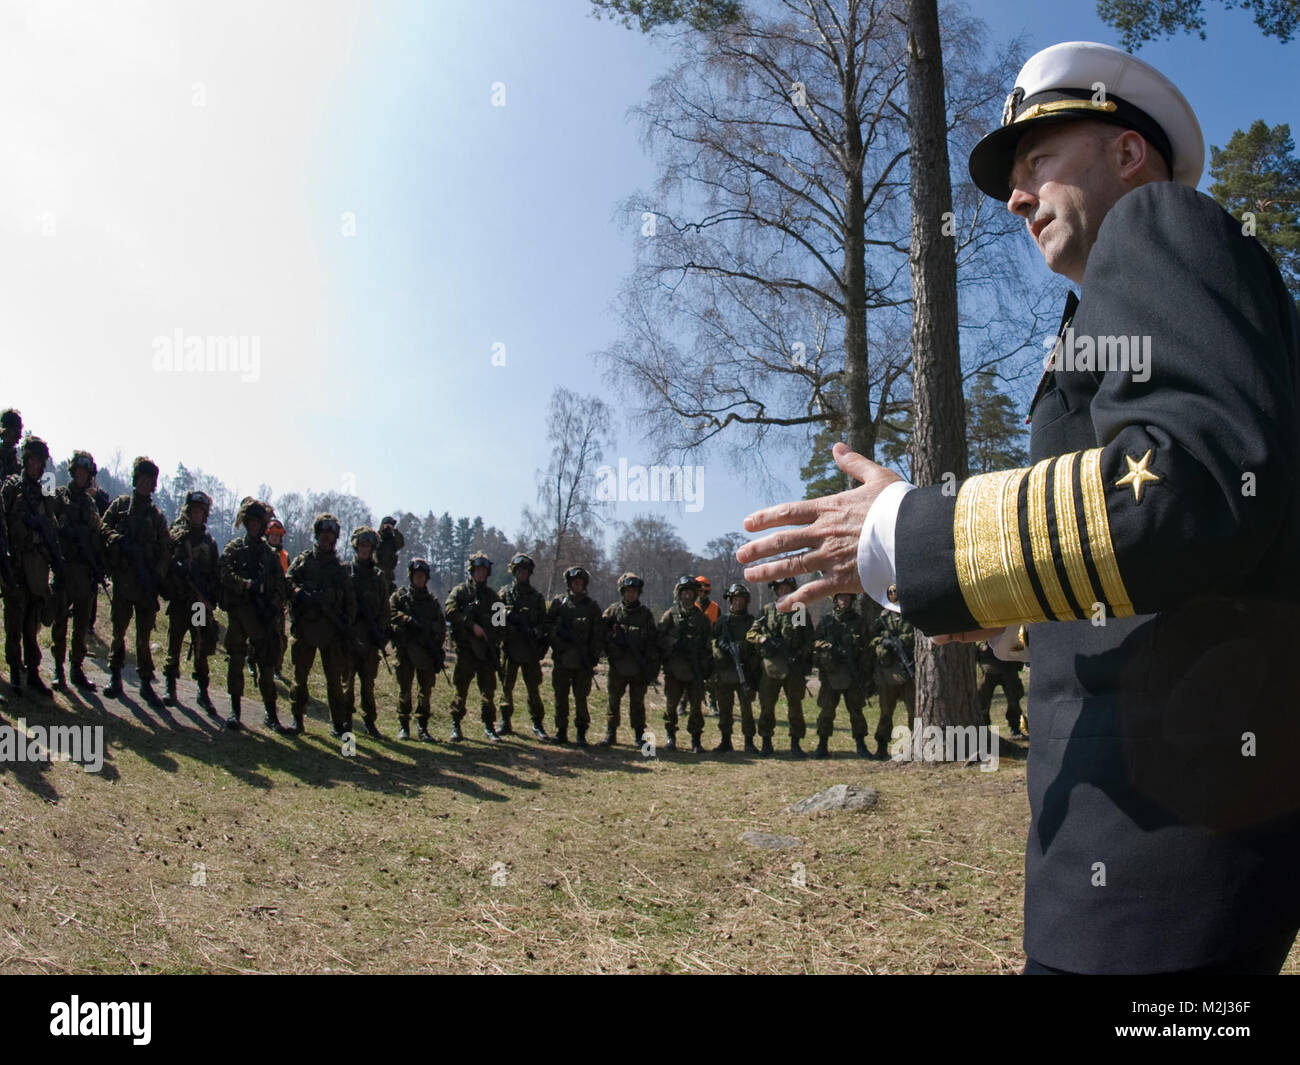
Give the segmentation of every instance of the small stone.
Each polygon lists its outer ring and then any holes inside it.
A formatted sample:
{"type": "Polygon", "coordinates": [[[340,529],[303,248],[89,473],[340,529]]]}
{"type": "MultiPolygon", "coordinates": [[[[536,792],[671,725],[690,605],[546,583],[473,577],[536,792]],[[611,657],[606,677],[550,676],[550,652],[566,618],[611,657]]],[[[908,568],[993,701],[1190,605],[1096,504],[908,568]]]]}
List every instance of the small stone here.
{"type": "Polygon", "coordinates": [[[802,846],[802,840],[797,837],[754,831],[747,831],[740,836],[741,840],[762,849],[784,849],[802,846]]]}
{"type": "Polygon", "coordinates": [[[846,810],[863,809],[873,807],[878,801],[878,792],[870,787],[860,787],[844,784],[837,784],[814,795],[796,802],[787,807],[788,812],[797,813],[808,813],[818,811],[846,810]]]}

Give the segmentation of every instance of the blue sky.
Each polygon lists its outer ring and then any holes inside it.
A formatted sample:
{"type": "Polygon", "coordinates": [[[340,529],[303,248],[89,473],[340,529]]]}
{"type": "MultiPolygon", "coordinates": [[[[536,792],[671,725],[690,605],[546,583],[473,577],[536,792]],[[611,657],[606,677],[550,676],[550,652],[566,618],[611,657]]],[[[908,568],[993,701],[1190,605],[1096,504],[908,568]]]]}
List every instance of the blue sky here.
{"type": "MultiPolygon", "coordinates": [[[[591,358],[618,333],[609,307],[632,262],[634,234],[621,228],[615,205],[655,176],[627,114],[670,60],[664,44],[590,15],[587,0],[272,4],[129,4],[111,8],[85,3],[0,3],[0,164],[9,192],[0,201],[0,356],[5,366],[0,404],[14,404],[60,456],[85,446],[102,459],[148,451],[169,471],[179,460],[217,474],[242,493],[266,481],[275,491],[353,488],[379,513],[395,509],[477,514],[514,536],[543,462],[546,401],[556,384],[621,403],[591,358]],[[185,336],[233,335],[259,338],[256,380],[228,373],[159,373],[155,344],[179,328],[185,336]],[[504,84],[505,107],[492,106],[493,84],[504,84]],[[504,344],[505,365],[493,365],[494,344],[504,344]]],[[[1205,42],[1185,35],[1141,51],[1185,91],[1211,145],[1257,118],[1298,125],[1297,45],[1263,40],[1247,13],[1211,9],[1205,42]]],[[[1116,42],[1090,0],[1033,5],[998,1],[971,4],[999,40],[1024,31],[1031,50],[1068,38],[1116,42]]],[[[697,551],[767,500],[706,456],[704,506],[692,514],[667,504],[620,505],[617,518],[659,507],[697,551]]],[[[649,462],[650,449],[620,416],[611,461],[649,462]]],[[[792,458],[786,489],[802,494],[792,458]]]]}

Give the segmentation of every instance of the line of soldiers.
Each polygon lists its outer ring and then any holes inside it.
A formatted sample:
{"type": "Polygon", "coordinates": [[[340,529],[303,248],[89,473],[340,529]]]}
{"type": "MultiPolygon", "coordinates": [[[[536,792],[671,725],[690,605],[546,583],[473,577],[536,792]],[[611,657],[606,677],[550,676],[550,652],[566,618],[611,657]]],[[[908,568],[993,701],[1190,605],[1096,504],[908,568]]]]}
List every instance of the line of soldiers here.
{"type": "MultiPolygon", "coordinates": [[[[326,684],[332,736],[351,732],[359,685],[362,722],[369,735],[378,736],[375,682],[391,641],[397,658],[399,739],[409,739],[413,711],[419,740],[430,740],[431,692],[444,663],[447,633],[456,649],[450,739],[460,740],[471,685],[477,685],[484,736],[492,741],[513,733],[515,684],[522,675],[534,735],[545,742],[542,660],[551,653],[555,743],[568,744],[571,700],[577,744],[585,746],[591,723],[588,701],[600,657],[609,659],[609,707],[603,745],[615,745],[625,694],[636,745],[646,742],[645,693],[664,675],[666,750],[675,750],[683,716],[692,752],[701,753],[706,693],[717,700],[721,739],[716,752],[731,751],[737,704],[745,752],[772,755],[776,703],[786,695],[792,754],[803,756],[805,681],[815,665],[820,671],[817,757],[826,757],[837,705],[843,696],[859,755],[868,756],[863,705],[873,692],[881,699],[877,757],[884,757],[897,701],[913,708],[912,629],[895,614],[885,611],[868,626],[855,610],[853,596],[840,596],[815,633],[801,612],[781,614],[770,603],[757,618],[749,613],[750,592],[738,582],[726,591],[727,611],[713,619],[700,601],[700,581],[684,575],[676,584],[673,605],[657,620],[639,598],[645,583],[633,572],[620,576],[618,601],[602,611],[586,592],[591,575],[576,565],[564,573],[566,593],[549,602],[531,584],[534,560],[520,553],[508,565],[513,580],[498,593],[488,585],[493,563],[480,553],[468,559],[466,580],[450,591],[445,610],[428,588],[432,567],[422,558],[410,561],[406,588],[395,588],[396,557],[404,544],[393,517],[351,533],[352,561],[344,563],[335,552],[341,524],[325,513],[313,521],[313,546],[291,562],[281,545],[285,530],[267,503],[246,497],[235,523],[244,532],[220,550],[206,527],[212,499],[192,490],[171,526],[152,500],[160,471],[146,456],[132,463],[132,491],[110,502],[96,503],[94,457],[77,450],[68,463],[69,483],[47,496],[41,484],[50,453],[42,440],[29,434],[18,454],[11,410],[0,415],[0,468],[12,470],[0,485],[0,581],[4,595],[7,662],[13,691],[51,695],[39,672],[39,626],[51,624],[55,688],[95,689],[83,669],[99,586],[111,589],[110,698],[121,698],[127,629],[134,623],[139,694],[150,706],[175,705],[186,635],[201,708],[220,718],[209,692],[209,658],[217,648],[217,609],[226,611],[228,729],[241,729],[246,666],[263,704],[265,727],[291,734],[302,732],[309,676],[319,651],[326,684]],[[169,621],[163,699],[155,691],[151,638],[162,597],[169,621]],[[279,722],[276,684],[288,649],[292,666],[289,726],[279,722]],[[496,681],[503,685],[498,725],[496,681]]],[[[771,585],[778,597],[794,589],[792,580],[771,585]]]]}

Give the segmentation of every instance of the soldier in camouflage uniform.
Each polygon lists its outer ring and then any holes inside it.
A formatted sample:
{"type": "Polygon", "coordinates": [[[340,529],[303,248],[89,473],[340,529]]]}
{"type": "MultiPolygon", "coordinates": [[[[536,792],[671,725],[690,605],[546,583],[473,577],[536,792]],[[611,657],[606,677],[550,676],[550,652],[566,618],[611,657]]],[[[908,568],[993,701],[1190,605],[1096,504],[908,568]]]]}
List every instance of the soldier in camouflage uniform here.
{"type": "Polygon", "coordinates": [[[907,722],[910,726],[915,703],[914,654],[915,629],[895,611],[882,609],[870,629],[870,648],[874,658],[875,680],[881,712],[875,735],[878,747],[875,757],[882,760],[890,757],[888,748],[892,738],[894,709],[899,699],[903,699],[907,722]],[[899,654],[900,646],[904,654],[899,654]]]}
{"type": "Polygon", "coordinates": [[[352,531],[351,542],[356,558],[348,566],[358,609],[353,629],[350,662],[345,674],[344,694],[350,718],[354,713],[356,704],[356,679],[360,676],[360,698],[365,729],[368,735],[379,739],[382,735],[377,726],[377,707],[374,690],[381,656],[385,656],[389,624],[389,585],[374,556],[379,544],[379,535],[375,530],[362,526],[352,531]]]}
{"type": "Polygon", "coordinates": [[[203,491],[190,491],[186,496],[181,513],[170,528],[171,553],[162,592],[169,602],[167,613],[169,622],[168,647],[163,673],[166,680],[165,705],[178,705],[177,684],[180,671],[180,656],[186,633],[190,633],[190,655],[195,663],[192,674],[198,685],[198,704],[210,714],[217,715],[209,696],[209,656],[216,651],[218,628],[215,611],[220,599],[220,554],[215,541],[205,528],[211,506],[211,498],[203,491]]]}
{"type": "Polygon", "coordinates": [[[516,554],[507,566],[514,580],[497,594],[507,608],[504,636],[505,672],[501,704],[502,726],[497,730],[500,735],[513,735],[511,721],[514,711],[513,692],[517,676],[522,673],[527,692],[529,710],[535,737],[544,741],[549,739],[544,729],[544,705],[540,691],[543,675],[540,663],[548,648],[545,628],[546,604],[544,596],[530,584],[535,567],[533,559],[526,554],[516,554]]]}
{"type": "MultiPolygon", "coordinates": [[[[102,488],[98,487],[96,479],[92,478],[91,484],[88,490],[96,506],[101,524],[101,545],[102,543],[102,520],[111,502],[108,492],[102,488]]],[[[99,596],[97,592],[91,601],[89,628],[89,634],[93,636],[97,620],[97,615],[99,596]]],[[[105,558],[104,567],[107,573],[107,559],[105,558]]],[[[109,588],[105,587],[106,593],[109,588]]]]}
{"type": "MultiPolygon", "coordinates": [[[[710,633],[721,616],[721,610],[719,604],[711,600],[711,583],[705,575],[698,575],[695,579],[699,589],[696,607],[708,618],[710,633]]],[[[715,718],[719,717],[718,699],[716,688],[716,672],[710,674],[706,684],[708,716],[715,718]]]]}
{"type": "Polygon", "coordinates": [[[141,456],[135,459],[132,469],[133,493],[118,497],[110,504],[103,519],[108,558],[112,570],[113,590],[111,605],[112,637],[109,660],[111,680],[103,695],[114,699],[122,697],[121,674],[125,659],[125,633],[134,617],[136,654],[141,696],[151,707],[159,708],[163,704],[151,686],[154,670],[150,641],[158,609],[158,594],[171,551],[167,520],[151,498],[157,484],[159,468],[149,458],[141,456]]]}
{"type": "MultiPolygon", "coordinates": [[[[791,754],[798,759],[805,756],[799,744],[806,732],[802,704],[813,641],[813,627],[808,624],[805,611],[798,609],[790,613],[780,613],[774,602],[767,605],[747,634],[748,641],[758,648],[762,657],[762,673],[758,688],[760,708],[758,731],[762,741],[761,754],[769,757],[773,752],[772,738],[775,728],[775,708],[778,697],[784,691],[788,708],[791,754]]],[[[796,589],[797,583],[792,577],[768,583],[778,600],[796,589]]]]}
{"type": "Polygon", "coordinates": [[[397,528],[397,518],[387,515],[382,521],[378,531],[379,543],[375,553],[376,560],[386,582],[386,595],[391,595],[395,588],[395,574],[399,553],[405,546],[404,536],[397,528]]]}
{"type": "Polygon", "coordinates": [[[431,695],[439,671],[443,669],[446,625],[440,601],[427,589],[432,567],[428,561],[416,558],[408,563],[409,586],[393,592],[390,599],[390,629],[396,650],[399,693],[399,740],[410,739],[409,728],[412,711],[412,684],[418,679],[419,695],[416,711],[419,739],[428,742],[434,741],[428,730],[431,695]]]}
{"type": "Polygon", "coordinates": [[[756,725],[753,713],[753,701],[757,679],[761,674],[761,660],[756,648],[746,637],[755,620],[749,611],[750,593],[744,585],[738,582],[732,584],[726,593],[728,613],[719,617],[711,629],[714,664],[714,684],[719,704],[719,726],[722,736],[715,753],[734,751],[731,739],[734,719],[734,705],[739,699],[741,710],[741,723],[745,753],[759,753],[754,741],[756,725]]]}
{"type": "Polygon", "coordinates": [[[463,738],[460,724],[466,713],[466,700],[471,682],[477,681],[480,698],[480,709],[485,738],[492,742],[500,741],[494,727],[496,715],[494,701],[501,650],[501,630],[493,624],[497,619],[493,608],[500,600],[488,584],[493,562],[480,552],[467,560],[467,579],[449,593],[446,608],[446,620],[451,629],[457,652],[457,658],[453,673],[455,697],[451,706],[452,726],[449,739],[456,742],[463,738]]]}
{"type": "MultiPolygon", "coordinates": [[[[281,566],[282,572],[287,575],[289,560],[287,551],[283,546],[285,528],[282,522],[272,514],[265,537],[268,544],[276,554],[281,566]]],[[[279,608],[276,625],[278,646],[273,675],[283,680],[283,661],[288,648],[287,609],[287,599],[279,608]]]]}
{"type": "Polygon", "coordinates": [[[983,717],[987,720],[994,692],[999,685],[1003,688],[1007,704],[1006,719],[1012,736],[1023,736],[1021,702],[1025,694],[1024,686],[1020,676],[1023,662],[1000,660],[985,641],[978,645],[977,660],[980,669],[979,702],[983,717]]]}
{"type": "Polygon", "coordinates": [[[587,594],[590,575],[584,568],[575,566],[565,571],[564,577],[568,591],[564,597],[555,597],[548,610],[547,624],[552,650],[552,681],[555,701],[556,743],[568,744],[569,695],[572,690],[575,708],[576,741],[579,747],[587,745],[586,734],[591,720],[587,701],[601,653],[603,636],[600,608],[587,594]]]}
{"type": "Polygon", "coordinates": [[[623,695],[627,691],[629,699],[629,720],[634,732],[634,743],[638,748],[643,744],[646,721],[645,698],[648,687],[656,680],[659,670],[658,628],[653,613],[638,600],[645,583],[637,574],[628,572],[621,575],[618,584],[621,600],[610,605],[602,616],[609,665],[607,731],[601,745],[610,747],[616,743],[623,695]]]}
{"type": "Polygon", "coordinates": [[[0,482],[22,472],[22,464],[19,458],[18,445],[22,431],[22,421],[20,413],[11,407],[0,413],[0,482]]]}
{"type": "Polygon", "coordinates": [[[829,757],[828,743],[833,734],[836,711],[842,695],[847,710],[857,753],[860,757],[871,757],[866,741],[868,729],[863,710],[871,685],[868,663],[869,650],[866,629],[862,617],[855,608],[856,596],[850,592],[833,596],[833,610],[820,620],[813,649],[821,677],[817,701],[820,711],[817,721],[818,745],[814,756],[823,759],[829,757]]]}
{"type": "Polygon", "coordinates": [[[662,614],[659,624],[659,650],[664,669],[665,714],[664,718],[667,735],[663,750],[675,752],[679,705],[685,701],[688,705],[687,730],[691,736],[691,753],[703,753],[701,738],[704,726],[703,709],[706,682],[712,670],[709,618],[695,606],[699,586],[690,576],[681,576],[676,584],[674,605],[662,614]]]}
{"type": "Polygon", "coordinates": [[[14,574],[5,594],[5,649],[15,695],[22,692],[22,675],[25,666],[27,684],[35,693],[49,697],[53,694],[40,678],[39,665],[41,658],[38,636],[49,597],[51,570],[61,573],[62,561],[55,525],[53,500],[43,494],[41,481],[49,455],[48,447],[40,438],[29,435],[23,442],[21,452],[22,472],[8,477],[0,490],[0,497],[14,574]]]}
{"type": "Polygon", "coordinates": [[[61,575],[56,580],[56,605],[51,640],[55,661],[56,687],[65,687],[64,663],[68,645],[67,634],[70,613],[72,624],[70,674],[72,682],[79,689],[93,691],[95,686],[84,673],[83,665],[87,652],[87,641],[99,588],[105,577],[105,565],[101,516],[89,488],[97,467],[89,452],[77,450],[67,464],[71,482],[55,490],[54,507],[64,565],[61,575]]]}
{"type": "Polygon", "coordinates": [[[273,731],[301,731],[301,717],[295,712],[296,729],[288,730],[281,725],[277,711],[277,693],[273,673],[277,644],[275,619],[288,594],[288,583],[273,550],[266,542],[263,535],[271,512],[269,505],[250,497],[240,505],[235,524],[244,528],[245,536],[230,540],[222,553],[219,566],[219,580],[228,621],[225,645],[228,655],[227,680],[232,712],[226,723],[230,730],[240,730],[245,658],[251,663],[265,711],[264,726],[273,731]]]}
{"type": "Polygon", "coordinates": [[[358,614],[351,576],[336,555],[335,548],[340,531],[339,521],[330,513],[318,514],[313,523],[314,547],[300,554],[290,565],[287,576],[290,585],[292,642],[290,656],[295,671],[291,699],[294,733],[302,733],[309,692],[308,683],[311,669],[319,650],[326,682],[332,736],[339,738],[351,729],[343,689],[343,680],[350,663],[352,628],[358,614]]]}

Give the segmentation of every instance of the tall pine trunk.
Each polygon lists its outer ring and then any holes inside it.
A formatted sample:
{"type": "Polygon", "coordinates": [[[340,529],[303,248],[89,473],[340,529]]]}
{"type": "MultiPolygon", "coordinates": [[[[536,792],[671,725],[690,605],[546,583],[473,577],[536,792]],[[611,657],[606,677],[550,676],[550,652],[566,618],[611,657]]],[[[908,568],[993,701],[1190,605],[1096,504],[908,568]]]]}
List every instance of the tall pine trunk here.
{"type": "MultiPolygon", "coordinates": [[[[955,246],[946,122],[945,90],[937,0],[907,0],[911,226],[910,262],[914,308],[912,335],[914,416],[913,479],[919,485],[941,484],[949,473],[958,481],[966,476],[965,414],[960,371],[955,246]]],[[[917,715],[923,725],[963,725],[983,723],[977,700],[974,645],[956,643],[939,648],[919,636],[916,648],[917,715]]]]}

